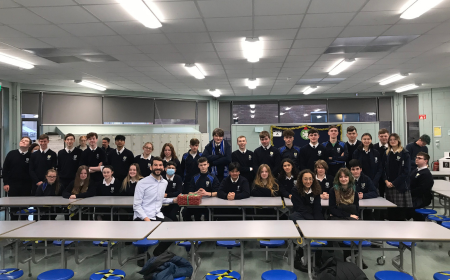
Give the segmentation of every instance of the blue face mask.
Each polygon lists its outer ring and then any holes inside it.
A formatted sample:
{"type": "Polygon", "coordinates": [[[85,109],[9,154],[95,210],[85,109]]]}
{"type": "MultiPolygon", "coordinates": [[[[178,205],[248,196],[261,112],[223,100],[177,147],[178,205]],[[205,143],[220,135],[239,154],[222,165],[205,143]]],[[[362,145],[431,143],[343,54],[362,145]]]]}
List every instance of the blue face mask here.
{"type": "Polygon", "coordinates": [[[167,169],[166,174],[170,176],[174,175],[175,173],[175,169],[167,169]]]}

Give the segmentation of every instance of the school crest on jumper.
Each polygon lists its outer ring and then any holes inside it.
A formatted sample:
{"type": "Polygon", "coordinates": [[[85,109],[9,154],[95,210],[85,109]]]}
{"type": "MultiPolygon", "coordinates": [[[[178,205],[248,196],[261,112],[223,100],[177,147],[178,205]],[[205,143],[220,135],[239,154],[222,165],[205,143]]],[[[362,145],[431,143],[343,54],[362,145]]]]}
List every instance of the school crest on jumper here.
{"type": "Polygon", "coordinates": [[[326,182],[325,185],[328,189],[329,187],[329,182],[326,182]]]}
{"type": "Polygon", "coordinates": [[[273,152],[270,152],[270,156],[273,156],[273,152]]]}
{"type": "Polygon", "coordinates": [[[294,153],[294,157],[297,158],[297,153],[294,153]]]}
{"type": "Polygon", "coordinates": [[[397,161],[400,161],[401,157],[399,156],[397,156],[397,161]]]}
{"type": "Polygon", "coordinates": [[[365,183],[361,183],[361,188],[364,189],[365,189],[365,183]]]}
{"type": "Polygon", "coordinates": [[[176,183],[173,183],[173,188],[177,187],[176,186],[176,183]]]}
{"type": "Polygon", "coordinates": [[[125,162],[127,158],[125,155],[123,158],[123,162],[125,162]]]}
{"type": "Polygon", "coordinates": [[[240,190],[240,186],[238,185],[237,187],[237,191],[239,191],[240,190]]]}
{"type": "Polygon", "coordinates": [[[415,177],[416,178],[418,178],[420,175],[420,173],[417,173],[415,177]]]}
{"type": "Polygon", "coordinates": [[[322,151],[320,150],[318,150],[318,156],[321,156],[322,151]]]}
{"type": "Polygon", "coordinates": [[[340,151],[340,147],[338,147],[337,150],[338,154],[340,151]]]}
{"type": "Polygon", "coordinates": [[[404,161],[402,161],[402,166],[404,166],[404,161]]]}
{"type": "Polygon", "coordinates": [[[250,154],[249,156],[249,160],[252,160],[252,156],[250,154]]]}
{"type": "Polygon", "coordinates": [[[295,186],[297,184],[297,180],[295,180],[293,182],[295,186]]]}
{"type": "Polygon", "coordinates": [[[48,155],[47,158],[47,160],[51,160],[51,155],[48,155]]]}
{"type": "Polygon", "coordinates": [[[209,181],[206,181],[206,187],[208,187],[210,183],[209,181]]]}
{"type": "Polygon", "coordinates": [[[99,154],[96,154],[96,158],[99,159],[99,154]]]}
{"type": "Polygon", "coordinates": [[[27,163],[29,163],[29,158],[26,158],[25,161],[27,163]]]}
{"type": "Polygon", "coordinates": [[[310,202],[312,205],[314,201],[314,197],[311,196],[310,198],[310,202]]]}
{"type": "Polygon", "coordinates": [[[73,158],[73,160],[77,160],[77,155],[74,155],[73,158]]]}
{"type": "Polygon", "coordinates": [[[114,187],[113,186],[109,189],[111,189],[110,192],[113,193],[114,193],[114,187]]]}
{"type": "Polygon", "coordinates": [[[150,168],[151,164],[152,163],[148,163],[148,167],[150,168]]]}

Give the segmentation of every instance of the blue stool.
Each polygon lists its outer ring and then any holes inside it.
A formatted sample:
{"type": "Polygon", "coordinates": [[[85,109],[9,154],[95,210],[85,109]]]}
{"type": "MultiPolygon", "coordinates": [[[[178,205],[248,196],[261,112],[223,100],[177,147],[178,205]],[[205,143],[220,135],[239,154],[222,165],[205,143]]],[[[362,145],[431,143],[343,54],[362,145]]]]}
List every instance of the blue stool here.
{"type": "MultiPolygon", "coordinates": [[[[93,241],[93,245],[97,246],[106,247],[107,247],[109,242],[107,241],[93,241]]],[[[117,242],[118,241],[111,241],[111,246],[114,246],[117,242]]]]}
{"type": "Polygon", "coordinates": [[[414,280],[414,278],[410,275],[402,272],[396,271],[380,271],[375,273],[375,279],[378,280],[414,280]]]}
{"type": "Polygon", "coordinates": [[[228,250],[228,254],[229,270],[231,270],[231,259],[232,255],[231,253],[231,249],[235,247],[240,247],[240,242],[230,241],[216,241],[216,246],[222,247],[226,247],[229,251],[228,250]]]}
{"type": "Polygon", "coordinates": [[[35,209],[23,209],[21,210],[16,212],[16,214],[32,214],[37,213],[37,210],[35,209]]]}
{"type": "Polygon", "coordinates": [[[143,239],[133,242],[132,244],[137,247],[150,247],[155,245],[159,243],[159,241],[157,240],[153,240],[143,239]]]}
{"type": "Polygon", "coordinates": [[[415,209],[415,212],[420,214],[425,215],[436,214],[437,212],[437,211],[430,209],[420,208],[422,209],[415,209]]]}
{"type": "Polygon", "coordinates": [[[105,269],[107,270],[102,270],[92,274],[90,277],[90,280],[120,280],[124,278],[125,278],[126,275],[124,271],[116,269],[105,269]]]}
{"type": "MultiPolygon", "coordinates": [[[[184,247],[187,253],[188,252],[189,254],[191,247],[191,242],[187,241],[179,241],[174,243],[178,246],[184,247]]],[[[201,241],[197,241],[197,243],[199,246],[202,242],[201,241]]]]}
{"type": "Polygon", "coordinates": [[[66,280],[70,279],[74,276],[74,272],[72,270],[68,269],[55,269],[45,272],[44,272],[39,275],[38,274],[37,280],[66,280]]]}
{"type": "MultiPolygon", "coordinates": [[[[54,242],[53,240],[53,245],[57,246],[61,246],[62,242],[61,240],[55,240],[54,242]]],[[[66,241],[68,240],[64,241],[64,246],[68,246],[72,244],[73,244],[74,241],[66,241]]]]}
{"type": "MultiPolygon", "coordinates": [[[[266,249],[266,261],[268,261],[269,253],[268,248],[278,248],[284,245],[286,241],[282,240],[262,240],[264,241],[260,241],[260,246],[265,247],[266,249]]],[[[273,269],[273,256],[271,252],[271,269],[273,269]]]]}
{"type": "Polygon", "coordinates": [[[174,280],[184,280],[187,278],[185,277],[177,277],[179,278],[174,278],[174,280]]]}
{"type": "Polygon", "coordinates": [[[311,247],[320,247],[325,246],[329,243],[326,241],[316,240],[312,240],[312,242],[310,244],[311,247]]]}
{"type": "Polygon", "coordinates": [[[23,270],[14,268],[9,268],[5,269],[0,269],[0,280],[8,280],[17,279],[23,276],[23,270]]]}
{"type": "Polygon", "coordinates": [[[433,214],[432,215],[428,215],[427,219],[433,221],[438,222],[436,223],[441,224],[443,222],[450,221],[450,218],[443,215],[439,215],[433,214]]]}
{"type": "MultiPolygon", "coordinates": [[[[371,242],[367,241],[362,241],[362,247],[369,247],[371,246],[371,242]]],[[[344,245],[349,246],[351,246],[352,242],[352,241],[343,241],[344,245]]],[[[355,243],[358,247],[359,244],[359,241],[353,241],[354,245],[355,243]]]]}
{"type": "Polygon", "coordinates": [[[293,272],[284,270],[271,270],[263,273],[261,277],[262,280],[297,280],[297,276],[293,272]]]}
{"type": "Polygon", "coordinates": [[[448,280],[450,276],[450,271],[440,271],[442,272],[438,272],[433,275],[433,279],[436,280],[448,280]]]}
{"type": "MultiPolygon", "coordinates": [[[[400,247],[400,243],[401,243],[406,246],[406,247],[411,248],[412,242],[403,242],[391,241],[387,241],[386,243],[391,246],[396,247],[400,247]]],[[[417,246],[417,243],[415,243],[415,246],[417,246]]]]}
{"type": "Polygon", "coordinates": [[[241,278],[240,274],[236,271],[228,270],[217,270],[209,272],[205,277],[205,280],[214,280],[220,277],[223,277],[224,280],[232,277],[238,280],[242,279],[241,278]],[[225,277],[223,276],[231,276],[229,277],[225,277]]]}
{"type": "Polygon", "coordinates": [[[442,222],[441,225],[446,228],[449,229],[450,229],[450,222],[442,222]]]}

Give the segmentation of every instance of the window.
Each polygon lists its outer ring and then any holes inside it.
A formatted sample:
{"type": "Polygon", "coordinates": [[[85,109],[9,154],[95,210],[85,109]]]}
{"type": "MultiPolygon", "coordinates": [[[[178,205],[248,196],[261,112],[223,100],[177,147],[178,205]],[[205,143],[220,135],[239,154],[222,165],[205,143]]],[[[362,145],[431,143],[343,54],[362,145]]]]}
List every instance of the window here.
{"type": "Polygon", "coordinates": [[[392,130],[392,112],[391,97],[384,97],[378,99],[378,110],[379,116],[378,114],[379,122],[379,129],[383,128],[387,129],[391,134],[392,130]]]}
{"type": "Polygon", "coordinates": [[[377,102],[376,98],[353,98],[351,99],[330,99],[328,102],[329,122],[377,122],[377,102]]]}
{"type": "Polygon", "coordinates": [[[230,118],[231,112],[230,114],[231,108],[231,103],[229,102],[220,102],[219,105],[219,127],[223,129],[224,131],[224,138],[230,145],[232,144],[231,137],[231,116],[230,118]]]}
{"type": "Polygon", "coordinates": [[[36,121],[22,121],[22,137],[29,137],[32,141],[36,141],[37,139],[38,126],[38,122],[36,121]]]}
{"type": "Polygon", "coordinates": [[[197,105],[195,101],[189,101],[167,100],[155,100],[155,124],[181,124],[196,125],[196,115],[197,105]]]}
{"type": "Polygon", "coordinates": [[[416,96],[409,96],[405,98],[406,115],[407,121],[407,143],[409,143],[414,142],[418,140],[420,136],[419,125],[419,116],[418,101],[418,97],[416,96]]]}
{"type": "Polygon", "coordinates": [[[308,123],[315,122],[313,123],[322,122],[326,122],[327,118],[327,104],[323,101],[317,101],[306,100],[302,101],[294,101],[288,102],[286,101],[280,102],[280,123],[308,123]]]}
{"type": "Polygon", "coordinates": [[[360,114],[356,113],[348,113],[346,114],[329,114],[329,118],[330,122],[360,122],[360,114]]]}
{"type": "Polygon", "coordinates": [[[248,102],[242,103],[238,102],[234,103],[233,102],[232,111],[233,124],[269,124],[278,123],[278,106],[277,101],[275,104],[271,103],[252,103],[248,102]]]}
{"type": "Polygon", "coordinates": [[[32,114],[21,114],[21,118],[24,119],[24,118],[33,119],[37,119],[38,117],[38,115],[32,114]]]}
{"type": "Polygon", "coordinates": [[[155,119],[155,124],[176,124],[191,125],[195,125],[195,119],[155,119]]]}

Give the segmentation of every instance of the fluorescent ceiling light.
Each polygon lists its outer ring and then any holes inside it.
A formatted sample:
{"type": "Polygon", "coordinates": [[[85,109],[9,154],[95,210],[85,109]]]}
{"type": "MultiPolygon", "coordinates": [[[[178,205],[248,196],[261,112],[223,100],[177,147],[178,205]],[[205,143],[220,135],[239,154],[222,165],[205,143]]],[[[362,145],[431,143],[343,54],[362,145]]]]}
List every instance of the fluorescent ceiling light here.
{"type": "Polygon", "coordinates": [[[280,112],[280,115],[284,115],[285,113],[284,112],[280,112]]]}
{"type": "Polygon", "coordinates": [[[278,118],[278,116],[274,116],[277,118],[278,118]]]}
{"type": "Polygon", "coordinates": [[[262,56],[262,42],[258,39],[260,38],[246,38],[243,42],[243,48],[244,56],[247,60],[249,62],[258,62],[262,56]]]}
{"type": "Polygon", "coordinates": [[[328,74],[334,76],[332,75],[337,75],[348,68],[351,65],[357,60],[353,59],[342,59],[332,67],[328,74]]]}
{"type": "Polygon", "coordinates": [[[404,10],[400,17],[400,18],[405,19],[413,19],[419,17],[423,14],[425,13],[439,4],[443,0],[419,0],[415,1],[409,1],[403,6],[402,10],[404,10]]]}
{"type": "Polygon", "coordinates": [[[141,0],[117,0],[126,11],[133,17],[137,20],[141,22],[144,26],[153,29],[161,27],[162,25],[158,19],[149,7],[141,0]]]}
{"type": "Polygon", "coordinates": [[[411,84],[395,89],[395,92],[399,93],[411,90],[419,87],[420,86],[422,85],[420,84],[411,84]]]}
{"type": "Polygon", "coordinates": [[[376,115],[376,113],[374,112],[367,112],[368,115],[376,115]]]}
{"type": "Polygon", "coordinates": [[[253,115],[256,111],[257,110],[250,110],[250,111],[253,115]]]}
{"type": "Polygon", "coordinates": [[[193,64],[185,64],[184,66],[187,71],[193,76],[197,79],[204,79],[205,77],[205,76],[197,65],[195,63],[193,64]]]}
{"type": "Polygon", "coordinates": [[[315,109],[314,112],[318,112],[322,110],[320,109],[315,109]]]}
{"type": "Polygon", "coordinates": [[[247,85],[249,89],[254,89],[258,86],[259,82],[259,80],[255,78],[251,79],[246,79],[246,85],[247,85]]]}
{"type": "Polygon", "coordinates": [[[0,62],[1,62],[15,66],[25,69],[30,69],[34,68],[34,65],[29,62],[18,58],[13,56],[10,56],[6,54],[0,53],[0,62]]]}
{"type": "Polygon", "coordinates": [[[254,115],[250,115],[251,118],[254,118],[256,116],[254,115]]]}
{"type": "Polygon", "coordinates": [[[307,114],[302,115],[305,117],[306,117],[309,115],[307,114]]]}
{"type": "Polygon", "coordinates": [[[303,94],[306,95],[310,94],[319,88],[316,86],[309,86],[303,90],[303,94]]]}
{"type": "Polygon", "coordinates": [[[291,107],[286,107],[285,110],[288,111],[292,109],[291,107]]]}
{"type": "Polygon", "coordinates": [[[98,84],[88,81],[79,80],[75,80],[74,82],[80,85],[91,88],[101,91],[105,91],[106,89],[107,88],[102,85],[98,84]]]}
{"type": "Polygon", "coordinates": [[[220,90],[216,89],[209,89],[208,92],[213,96],[217,98],[221,96],[221,94],[220,90]]]}
{"type": "Polygon", "coordinates": [[[238,114],[233,114],[234,117],[238,116],[236,115],[238,114]]]}
{"type": "Polygon", "coordinates": [[[319,119],[323,117],[319,115],[315,116],[319,119]]]}
{"type": "Polygon", "coordinates": [[[249,105],[251,109],[255,109],[255,104],[251,104],[249,105]]]}
{"type": "Polygon", "coordinates": [[[408,76],[409,74],[407,73],[405,74],[396,74],[389,77],[380,81],[379,84],[380,85],[386,85],[400,80],[408,76]]]}

